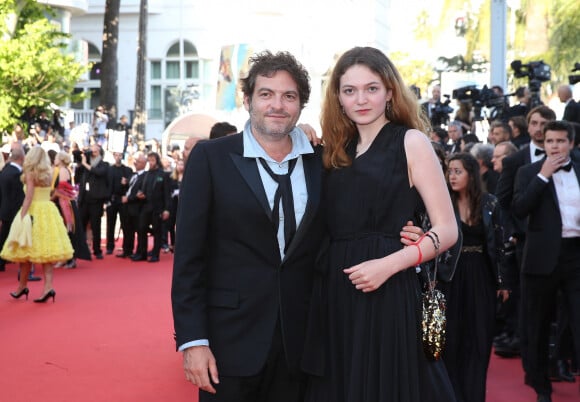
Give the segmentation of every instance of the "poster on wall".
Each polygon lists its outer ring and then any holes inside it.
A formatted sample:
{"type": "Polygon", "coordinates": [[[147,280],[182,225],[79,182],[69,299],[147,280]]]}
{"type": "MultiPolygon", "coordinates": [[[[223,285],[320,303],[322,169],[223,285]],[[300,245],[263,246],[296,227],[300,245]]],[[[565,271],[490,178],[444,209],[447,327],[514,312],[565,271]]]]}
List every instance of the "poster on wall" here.
{"type": "Polygon", "coordinates": [[[237,44],[231,45],[223,46],[221,50],[217,88],[216,107],[218,110],[231,111],[242,107],[243,103],[243,97],[240,88],[240,77],[244,77],[248,70],[249,57],[251,56],[251,48],[246,44],[237,44]]]}

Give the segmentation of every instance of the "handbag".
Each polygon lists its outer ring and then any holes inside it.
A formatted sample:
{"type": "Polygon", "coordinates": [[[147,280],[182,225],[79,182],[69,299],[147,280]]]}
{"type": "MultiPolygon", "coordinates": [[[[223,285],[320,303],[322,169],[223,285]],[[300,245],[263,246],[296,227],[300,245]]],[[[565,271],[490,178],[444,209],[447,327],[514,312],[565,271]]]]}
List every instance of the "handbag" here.
{"type": "Polygon", "coordinates": [[[439,360],[444,350],[446,338],[446,302],[444,294],[439,290],[435,288],[435,281],[437,277],[437,262],[439,255],[439,241],[436,234],[432,232],[427,232],[425,236],[429,237],[433,242],[436,252],[433,280],[431,280],[429,271],[427,268],[427,275],[428,279],[427,288],[422,296],[422,342],[425,355],[431,360],[439,360]]]}

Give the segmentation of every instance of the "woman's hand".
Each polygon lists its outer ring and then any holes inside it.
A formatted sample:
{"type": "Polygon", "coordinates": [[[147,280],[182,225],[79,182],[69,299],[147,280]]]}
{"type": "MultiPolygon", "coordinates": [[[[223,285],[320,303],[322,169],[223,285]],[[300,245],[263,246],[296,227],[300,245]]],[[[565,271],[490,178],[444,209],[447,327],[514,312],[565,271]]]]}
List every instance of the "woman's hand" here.
{"type": "Polygon", "coordinates": [[[384,259],[373,259],[343,270],[348,276],[350,281],[355,285],[356,289],[360,290],[365,293],[373,291],[377,289],[391,277],[395,273],[390,269],[388,264],[385,264],[384,259]]]}

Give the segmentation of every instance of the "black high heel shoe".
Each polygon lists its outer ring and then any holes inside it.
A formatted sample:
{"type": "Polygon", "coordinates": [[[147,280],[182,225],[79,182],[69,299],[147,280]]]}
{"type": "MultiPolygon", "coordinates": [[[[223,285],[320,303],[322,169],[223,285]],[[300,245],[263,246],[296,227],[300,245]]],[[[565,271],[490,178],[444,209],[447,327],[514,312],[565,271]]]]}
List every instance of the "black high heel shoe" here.
{"type": "Polygon", "coordinates": [[[11,292],[10,294],[13,298],[18,299],[23,295],[27,296],[26,297],[26,300],[28,300],[29,289],[25,287],[21,291],[17,293],[11,292]]]}
{"type": "Polygon", "coordinates": [[[40,298],[34,300],[35,303],[44,303],[50,298],[52,298],[53,303],[55,302],[55,298],[56,292],[53,290],[55,289],[52,289],[49,291],[40,298]]]}

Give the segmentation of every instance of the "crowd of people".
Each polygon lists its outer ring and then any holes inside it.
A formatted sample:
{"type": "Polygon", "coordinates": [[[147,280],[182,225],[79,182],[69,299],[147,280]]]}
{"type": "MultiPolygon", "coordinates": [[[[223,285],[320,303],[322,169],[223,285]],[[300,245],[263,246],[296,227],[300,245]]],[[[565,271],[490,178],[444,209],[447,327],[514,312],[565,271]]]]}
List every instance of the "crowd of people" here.
{"type": "MultiPolygon", "coordinates": [[[[187,153],[176,146],[165,155],[158,146],[154,151],[133,149],[127,116],[122,116],[117,124],[111,124],[104,108],[100,106],[95,110],[92,131],[83,127],[78,130],[64,130],[60,110],[54,111],[52,120],[48,119],[45,111],[38,113],[35,107],[28,108],[14,128],[10,141],[3,146],[0,158],[0,272],[5,272],[7,263],[19,263],[19,287],[11,294],[13,298],[28,297],[27,282],[43,280],[37,273],[43,272],[45,291],[38,301],[54,300],[53,273],[54,268],[73,269],[83,260],[103,259],[105,254],[137,261],[159,262],[160,252],[173,252],[177,206],[187,153]],[[125,134],[125,141],[114,145],[108,143],[110,131],[108,127],[125,134]],[[116,241],[123,232],[120,252],[115,253],[116,241]],[[149,237],[153,237],[153,247],[148,247],[149,237]],[[105,233],[100,233],[104,222],[106,228],[105,233]]],[[[216,124],[212,131],[212,137],[218,137],[238,130],[233,125],[224,122],[216,124]]],[[[187,140],[185,146],[191,148],[199,138],[187,140]]]]}

